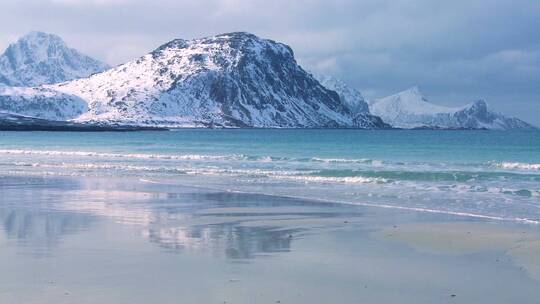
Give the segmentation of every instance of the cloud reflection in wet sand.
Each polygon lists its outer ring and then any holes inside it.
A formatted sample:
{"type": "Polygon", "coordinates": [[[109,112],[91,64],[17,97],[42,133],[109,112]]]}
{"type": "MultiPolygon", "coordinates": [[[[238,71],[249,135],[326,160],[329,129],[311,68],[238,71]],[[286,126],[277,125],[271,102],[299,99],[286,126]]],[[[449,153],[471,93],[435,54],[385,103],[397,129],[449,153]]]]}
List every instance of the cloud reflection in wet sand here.
{"type": "Polygon", "coordinates": [[[29,183],[15,178],[3,178],[2,188],[3,196],[0,200],[0,220],[7,240],[15,240],[18,244],[44,251],[58,244],[65,235],[79,231],[92,231],[92,224],[97,225],[96,219],[111,220],[119,224],[140,229],[140,235],[165,250],[178,253],[185,252],[202,253],[234,259],[250,259],[259,255],[290,251],[293,239],[314,228],[323,225],[342,223],[341,214],[329,207],[293,199],[251,194],[206,191],[186,188],[144,184],[126,180],[106,179],[31,178],[32,187],[24,187],[29,183]],[[16,196],[18,204],[14,204],[16,196]]]}

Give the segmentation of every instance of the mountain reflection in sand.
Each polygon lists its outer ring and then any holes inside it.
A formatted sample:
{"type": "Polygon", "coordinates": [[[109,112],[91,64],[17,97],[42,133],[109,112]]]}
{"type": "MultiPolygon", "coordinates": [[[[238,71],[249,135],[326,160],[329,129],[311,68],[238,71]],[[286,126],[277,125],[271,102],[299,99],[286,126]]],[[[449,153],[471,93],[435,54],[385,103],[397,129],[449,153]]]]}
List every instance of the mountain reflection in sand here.
{"type": "Polygon", "coordinates": [[[261,254],[290,251],[294,237],[323,223],[344,222],[338,219],[344,211],[332,211],[327,207],[294,199],[261,195],[194,190],[189,188],[167,188],[158,190],[156,185],[137,183],[138,190],[128,188],[124,180],[76,179],[56,178],[52,179],[32,178],[33,190],[11,186],[5,179],[1,186],[4,195],[1,199],[0,220],[7,239],[42,252],[58,244],[65,235],[91,229],[98,219],[112,220],[117,223],[136,227],[142,237],[168,251],[210,252],[215,256],[223,256],[233,259],[249,259],[261,254]],[[16,200],[10,197],[15,195],[20,199],[16,200]],[[105,190],[97,190],[105,185],[105,190]]]}

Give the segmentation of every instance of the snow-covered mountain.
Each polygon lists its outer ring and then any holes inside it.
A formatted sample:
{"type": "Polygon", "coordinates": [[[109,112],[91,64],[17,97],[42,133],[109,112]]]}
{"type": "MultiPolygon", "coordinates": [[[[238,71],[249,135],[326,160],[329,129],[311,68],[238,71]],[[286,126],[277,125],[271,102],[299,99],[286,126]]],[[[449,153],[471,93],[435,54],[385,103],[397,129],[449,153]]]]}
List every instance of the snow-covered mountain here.
{"type": "Polygon", "coordinates": [[[484,100],[463,107],[451,108],[432,104],[415,88],[368,103],[359,91],[352,89],[339,80],[328,76],[314,76],[306,72],[297,63],[289,46],[242,32],[191,40],[173,40],[150,53],[113,69],[70,48],[58,36],[35,32],[20,39],[17,43],[10,46],[0,58],[0,112],[54,121],[67,121],[97,125],[123,125],[187,127],[354,128],[426,128],[509,129],[534,127],[516,118],[511,118],[489,111],[484,100]],[[35,87],[22,88],[31,85],[35,87]]]}
{"type": "Polygon", "coordinates": [[[94,73],[100,72],[110,68],[107,64],[98,61],[80,53],[76,50],[68,47],[62,39],[55,35],[38,32],[32,32],[20,38],[16,43],[10,45],[0,57],[0,83],[11,86],[26,87],[57,83],[88,76],[94,73]]]}
{"type": "MultiPolygon", "coordinates": [[[[371,114],[368,105],[361,92],[348,86],[346,83],[332,76],[326,75],[315,75],[315,78],[325,87],[330,90],[334,91],[338,94],[343,105],[348,108],[356,121],[364,123],[367,122],[375,126],[382,126],[386,123],[379,117],[371,114]]],[[[391,128],[391,125],[385,125],[385,128],[391,128]]],[[[365,126],[369,128],[370,124],[365,126]]]]}
{"type": "Polygon", "coordinates": [[[199,127],[212,126],[235,127],[280,127],[383,128],[388,127],[382,120],[367,113],[359,115],[343,102],[337,93],[324,87],[310,74],[304,71],[297,63],[291,48],[283,44],[261,38],[248,33],[239,32],[192,40],[174,40],[137,59],[104,72],[68,82],[29,89],[17,89],[7,88],[0,91],[0,110],[38,117],[53,117],[57,119],[68,119],[79,122],[101,122],[143,125],[154,125],[178,127],[199,127]]]}
{"type": "Polygon", "coordinates": [[[324,86],[328,89],[332,90],[337,92],[345,106],[355,113],[369,113],[369,106],[361,92],[348,86],[348,85],[339,79],[332,76],[326,75],[315,75],[316,79],[324,86]]]}
{"type": "Polygon", "coordinates": [[[86,102],[74,95],[66,94],[44,86],[31,88],[19,87],[9,87],[0,85],[0,112],[4,112],[55,121],[68,120],[80,116],[88,110],[88,106],[86,102]]]}
{"type": "Polygon", "coordinates": [[[504,130],[513,129],[531,129],[535,127],[523,121],[516,118],[510,118],[498,113],[490,111],[485,101],[482,99],[462,107],[448,107],[436,105],[428,102],[427,98],[421,93],[416,86],[400,93],[376,100],[370,103],[370,110],[372,114],[380,116],[384,121],[397,128],[431,128],[454,129],[500,129],[504,130]]]}

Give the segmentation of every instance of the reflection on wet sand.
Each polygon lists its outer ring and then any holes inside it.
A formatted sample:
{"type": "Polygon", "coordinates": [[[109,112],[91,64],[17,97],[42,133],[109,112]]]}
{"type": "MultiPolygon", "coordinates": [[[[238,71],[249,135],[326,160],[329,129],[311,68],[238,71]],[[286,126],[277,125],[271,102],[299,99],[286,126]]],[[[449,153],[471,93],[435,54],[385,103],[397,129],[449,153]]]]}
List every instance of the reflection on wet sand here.
{"type": "Polygon", "coordinates": [[[88,228],[91,223],[91,218],[87,216],[79,214],[63,213],[53,213],[37,210],[15,209],[8,209],[0,208],[0,222],[2,226],[0,230],[4,232],[6,240],[15,240],[19,246],[26,246],[36,249],[35,254],[45,254],[47,249],[58,244],[64,235],[77,232],[88,228]]]}
{"type": "Polygon", "coordinates": [[[34,255],[41,255],[48,254],[49,249],[59,244],[65,235],[73,234],[89,228],[93,219],[87,215],[68,212],[57,212],[50,210],[50,203],[58,197],[55,193],[59,191],[78,189],[79,184],[72,179],[63,179],[53,183],[47,183],[41,178],[0,177],[0,233],[4,242],[13,242],[18,246],[29,248],[34,255]]]}
{"type": "MultiPolygon", "coordinates": [[[[133,187],[134,182],[126,183],[110,179],[105,183],[99,179],[87,179],[35,178],[32,192],[33,200],[29,195],[14,205],[14,197],[21,193],[16,181],[7,181],[3,185],[4,198],[0,200],[0,218],[6,238],[39,249],[55,246],[64,235],[88,229],[93,219],[98,218],[136,227],[144,238],[168,251],[204,253],[235,259],[248,259],[264,254],[289,251],[294,238],[318,226],[343,223],[344,210],[336,211],[326,206],[310,203],[300,200],[261,195],[196,190],[177,186],[160,188],[156,185],[140,183],[133,187]]],[[[359,216],[348,213],[347,217],[359,216]]]]}
{"type": "Polygon", "coordinates": [[[0,178],[0,279],[0,303],[126,303],[377,303],[489,303],[537,303],[540,296],[538,281],[532,279],[538,259],[537,241],[532,228],[527,229],[527,237],[509,230],[492,230],[479,220],[477,226],[437,226],[433,223],[457,221],[440,215],[314,202],[281,197],[198,189],[163,183],[143,183],[136,179],[114,178],[0,178]],[[499,252],[485,252],[481,241],[486,239],[498,249],[509,249],[508,254],[516,263],[507,262],[499,252]],[[445,253],[457,248],[466,254],[434,254],[426,247],[438,249],[445,253]],[[464,234],[474,241],[456,246],[464,234]],[[441,237],[457,240],[450,243],[440,243],[441,237]],[[515,265],[525,267],[530,276],[515,265]],[[473,236],[468,236],[471,230],[477,231],[473,236]]]}
{"type": "Polygon", "coordinates": [[[199,226],[193,227],[149,228],[143,231],[143,235],[153,242],[164,248],[171,249],[175,251],[188,251],[199,252],[210,251],[215,255],[220,255],[224,254],[227,258],[234,259],[246,259],[253,258],[259,253],[266,253],[285,252],[290,250],[292,239],[290,232],[279,230],[274,232],[272,229],[261,227],[240,227],[233,224],[226,225],[199,226]]]}

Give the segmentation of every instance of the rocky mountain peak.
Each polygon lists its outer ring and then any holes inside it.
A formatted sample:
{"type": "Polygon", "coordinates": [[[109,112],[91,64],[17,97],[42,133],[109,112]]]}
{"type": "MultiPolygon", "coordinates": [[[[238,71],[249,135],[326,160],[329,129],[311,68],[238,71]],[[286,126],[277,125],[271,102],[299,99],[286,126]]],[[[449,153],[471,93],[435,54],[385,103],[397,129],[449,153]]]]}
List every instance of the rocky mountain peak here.
{"type": "Polygon", "coordinates": [[[0,82],[6,85],[27,87],[61,82],[87,76],[108,69],[108,65],[82,54],[74,49],[68,47],[64,41],[57,35],[40,32],[30,32],[8,47],[0,57],[0,82]]]}

